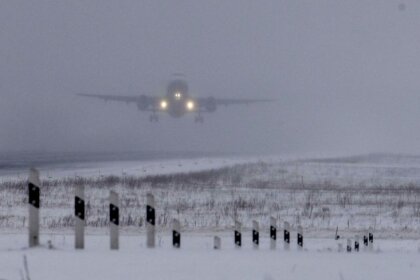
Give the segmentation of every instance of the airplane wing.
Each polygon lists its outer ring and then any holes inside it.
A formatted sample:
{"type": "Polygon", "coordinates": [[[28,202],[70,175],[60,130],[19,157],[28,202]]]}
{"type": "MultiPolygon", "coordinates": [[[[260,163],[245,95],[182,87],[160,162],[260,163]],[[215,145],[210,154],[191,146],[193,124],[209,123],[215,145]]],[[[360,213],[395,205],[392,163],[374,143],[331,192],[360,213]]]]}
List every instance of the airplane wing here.
{"type": "Polygon", "coordinates": [[[116,101],[128,103],[135,103],[138,107],[139,109],[147,111],[148,110],[154,110],[158,103],[159,98],[150,96],[142,95],[133,96],[113,95],[109,95],[91,94],[79,93],[78,96],[93,98],[101,99],[105,101],[116,101]]]}
{"type": "Polygon", "coordinates": [[[234,105],[249,104],[253,103],[270,102],[275,101],[272,99],[229,99],[219,98],[215,98],[215,101],[217,105],[234,105]]]}
{"type": "Polygon", "coordinates": [[[138,102],[141,98],[141,96],[128,96],[110,95],[105,95],[93,94],[89,94],[79,93],[78,96],[89,97],[101,99],[107,101],[119,101],[128,103],[133,102],[138,102]]]}
{"type": "Polygon", "coordinates": [[[272,99],[243,99],[237,98],[239,99],[231,98],[220,98],[209,97],[205,98],[198,98],[197,100],[198,104],[201,109],[201,110],[209,112],[214,112],[218,106],[225,105],[223,106],[236,105],[245,105],[255,103],[272,102],[276,100],[272,99]]]}

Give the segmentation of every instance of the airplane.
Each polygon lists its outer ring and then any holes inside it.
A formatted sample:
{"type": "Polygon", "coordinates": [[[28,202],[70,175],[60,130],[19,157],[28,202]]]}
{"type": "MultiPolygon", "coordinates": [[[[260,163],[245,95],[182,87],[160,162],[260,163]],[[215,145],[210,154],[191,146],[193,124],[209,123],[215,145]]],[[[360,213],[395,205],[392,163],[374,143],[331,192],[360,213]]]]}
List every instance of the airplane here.
{"type": "Polygon", "coordinates": [[[159,118],[157,113],[167,113],[174,118],[179,118],[189,113],[196,113],[195,120],[196,123],[203,123],[204,119],[201,113],[211,113],[215,112],[218,106],[225,105],[248,104],[262,102],[269,102],[274,100],[268,99],[241,99],[206,97],[193,97],[189,95],[188,84],[185,79],[177,77],[168,83],[166,96],[162,97],[143,95],[131,96],[109,95],[90,94],[80,93],[76,95],[85,97],[98,98],[107,101],[118,101],[128,103],[135,103],[140,111],[152,112],[149,118],[150,122],[158,122],[159,118]]]}

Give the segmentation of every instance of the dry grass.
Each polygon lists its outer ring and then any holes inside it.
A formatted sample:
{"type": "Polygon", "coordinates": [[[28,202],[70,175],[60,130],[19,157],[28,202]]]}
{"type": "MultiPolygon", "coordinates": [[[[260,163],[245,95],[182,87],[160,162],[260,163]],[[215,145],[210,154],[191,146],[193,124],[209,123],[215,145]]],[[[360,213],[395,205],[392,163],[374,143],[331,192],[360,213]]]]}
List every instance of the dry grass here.
{"type": "MultiPolygon", "coordinates": [[[[44,229],[57,230],[73,228],[73,201],[74,185],[85,185],[87,201],[86,208],[87,226],[93,228],[104,228],[108,226],[108,200],[109,190],[115,190],[120,194],[121,208],[120,226],[129,229],[140,229],[144,228],[145,196],[147,192],[153,192],[157,201],[157,226],[162,229],[170,228],[172,219],[177,218],[181,221],[184,229],[193,230],[215,229],[219,230],[230,229],[235,219],[242,221],[246,227],[252,219],[258,219],[263,227],[268,225],[270,215],[282,221],[288,220],[293,226],[301,224],[308,230],[334,230],[337,225],[344,225],[352,230],[360,230],[370,225],[375,226],[377,230],[385,229],[413,231],[419,230],[420,220],[420,186],[412,184],[366,186],[362,184],[345,186],[336,184],[330,181],[316,182],[306,182],[292,179],[286,171],[265,163],[239,165],[213,170],[189,173],[140,177],[131,176],[121,177],[113,176],[82,178],[68,178],[43,181],[41,198],[42,216],[41,222],[44,229]],[[261,176],[261,174],[273,174],[277,175],[261,176]]],[[[9,181],[0,183],[0,229],[23,229],[26,225],[26,193],[27,183],[23,181],[9,181]]]]}

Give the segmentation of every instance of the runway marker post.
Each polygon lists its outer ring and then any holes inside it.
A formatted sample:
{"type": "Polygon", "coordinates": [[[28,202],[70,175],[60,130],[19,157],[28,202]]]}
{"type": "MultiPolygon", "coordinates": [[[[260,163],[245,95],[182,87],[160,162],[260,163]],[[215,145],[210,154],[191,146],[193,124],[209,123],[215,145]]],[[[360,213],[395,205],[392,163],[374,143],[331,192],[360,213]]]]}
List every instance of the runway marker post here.
{"type": "Polygon", "coordinates": [[[283,236],[284,244],[284,248],[285,250],[289,250],[290,248],[290,226],[289,222],[284,222],[284,232],[283,236]]]}
{"type": "Polygon", "coordinates": [[[253,248],[256,249],[258,249],[259,245],[259,225],[258,221],[254,220],[253,219],[252,225],[253,223],[252,238],[253,248]]]}
{"type": "Polygon", "coordinates": [[[277,230],[276,219],[274,217],[270,217],[270,247],[272,250],[276,249],[277,230]]]}
{"type": "Polygon", "coordinates": [[[150,248],[154,248],[155,246],[155,224],[156,220],[155,205],[155,201],[154,196],[150,193],[148,193],[147,196],[146,201],[147,199],[146,206],[146,221],[147,241],[147,247],[150,248]]]}
{"type": "Polygon", "coordinates": [[[213,248],[216,250],[222,249],[221,248],[221,238],[218,236],[214,236],[214,244],[213,248]]]}
{"type": "Polygon", "coordinates": [[[350,238],[348,238],[347,241],[347,246],[346,249],[348,253],[349,251],[349,254],[352,250],[352,242],[350,238]]]}
{"type": "Polygon", "coordinates": [[[240,248],[242,244],[241,224],[241,223],[237,221],[235,222],[234,239],[235,247],[238,248],[240,248]]]}
{"type": "Polygon", "coordinates": [[[303,230],[302,226],[299,225],[297,229],[297,241],[298,249],[301,250],[303,249],[303,230]]]}
{"type": "Polygon", "coordinates": [[[28,182],[28,195],[29,217],[29,236],[28,234],[29,247],[34,247],[39,245],[39,221],[40,199],[40,193],[41,183],[38,170],[34,168],[31,168],[29,177],[28,182]]]}
{"type": "Polygon", "coordinates": [[[75,249],[84,249],[84,242],[85,222],[85,207],[84,186],[80,185],[75,187],[75,242],[75,249]]]}
{"type": "Polygon", "coordinates": [[[369,229],[368,236],[369,246],[368,246],[370,251],[373,250],[373,241],[374,243],[373,229],[371,226],[369,229]]]}
{"type": "Polygon", "coordinates": [[[369,241],[368,237],[369,233],[367,232],[366,232],[363,237],[364,250],[365,249],[368,247],[369,243],[369,241]]]}
{"type": "Polygon", "coordinates": [[[172,239],[172,243],[174,248],[180,248],[181,246],[181,235],[180,228],[181,228],[179,220],[175,219],[173,219],[173,224],[172,239]]]}
{"type": "Polygon", "coordinates": [[[110,228],[110,248],[113,250],[118,250],[119,248],[119,228],[118,230],[119,224],[119,202],[118,195],[116,192],[112,191],[110,192],[109,201],[109,206],[110,228]]]}
{"type": "Polygon", "coordinates": [[[357,234],[355,237],[354,247],[354,251],[357,252],[359,252],[359,248],[360,246],[359,241],[359,237],[357,234]]]}

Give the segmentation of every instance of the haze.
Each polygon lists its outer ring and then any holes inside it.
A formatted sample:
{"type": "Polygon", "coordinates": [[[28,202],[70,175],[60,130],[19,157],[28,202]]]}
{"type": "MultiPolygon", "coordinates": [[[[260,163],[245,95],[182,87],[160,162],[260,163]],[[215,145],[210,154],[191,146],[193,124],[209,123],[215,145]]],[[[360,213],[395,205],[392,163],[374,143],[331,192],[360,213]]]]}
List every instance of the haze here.
{"type": "Polygon", "coordinates": [[[236,152],[241,153],[279,153],[328,152],[345,153],[390,152],[419,153],[420,58],[419,51],[420,3],[415,1],[258,1],[15,1],[0,1],[0,151],[117,151],[142,150],[236,152]],[[164,114],[158,124],[149,124],[149,115],[139,112],[135,106],[80,98],[74,95],[79,92],[99,94],[162,94],[174,71],[186,74],[192,96],[204,96],[277,99],[276,103],[221,108],[214,114],[206,115],[204,125],[194,124],[192,116],[175,120],[164,114]]]}

